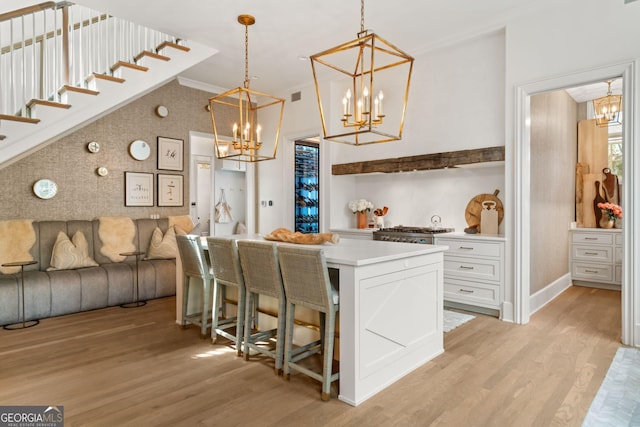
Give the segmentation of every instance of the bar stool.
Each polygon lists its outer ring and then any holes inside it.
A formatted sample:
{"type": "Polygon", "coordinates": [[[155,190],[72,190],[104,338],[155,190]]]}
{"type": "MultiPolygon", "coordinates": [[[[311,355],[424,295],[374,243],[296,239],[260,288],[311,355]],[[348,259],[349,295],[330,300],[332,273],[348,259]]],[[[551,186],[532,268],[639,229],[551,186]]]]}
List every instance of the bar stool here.
{"type": "Polygon", "coordinates": [[[234,342],[238,356],[242,355],[242,341],[245,311],[245,286],[240,265],[236,240],[225,238],[207,237],[208,253],[217,289],[214,293],[214,312],[212,316],[212,326],[211,335],[212,343],[216,342],[218,334],[234,342]],[[235,317],[220,319],[216,307],[225,306],[226,301],[220,297],[222,286],[236,288],[238,295],[237,312],[235,317]],[[227,331],[235,326],[235,335],[227,331]]]}
{"type": "Polygon", "coordinates": [[[279,376],[282,372],[283,357],[284,351],[286,306],[284,290],[280,271],[276,245],[269,242],[239,241],[237,243],[246,292],[244,339],[244,360],[249,360],[251,349],[274,359],[275,363],[274,372],[279,376]],[[276,329],[252,331],[250,317],[257,309],[259,295],[264,295],[274,298],[278,301],[277,325],[276,329]],[[275,351],[263,344],[272,338],[276,339],[275,351]]]}
{"type": "Polygon", "coordinates": [[[292,369],[300,372],[322,382],[322,401],[328,401],[330,397],[330,387],[332,382],[339,379],[339,372],[332,373],[335,328],[336,316],[339,309],[338,293],[334,290],[330,282],[328,269],[323,251],[319,249],[292,247],[282,245],[277,248],[286,299],[286,333],[284,363],[284,377],[288,380],[292,369]],[[318,311],[320,315],[320,339],[298,348],[294,352],[292,344],[295,314],[295,309],[297,305],[303,306],[318,311]],[[309,369],[296,362],[320,352],[323,354],[323,365],[321,373],[309,369]]]}
{"type": "Polygon", "coordinates": [[[214,277],[207,263],[207,260],[200,242],[200,237],[193,235],[177,235],[176,239],[184,272],[182,325],[189,323],[197,325],[201,327],[201,338],[205,338],[208,327],[212,326],[211,320],[209,319],[211,295],[211,290],[215,288],[214,277]],[[197,278],[202,280],[202,299],[201,312],[189,314],[187,313],[189,297],[190,281],[191,278],[197,278]]]}

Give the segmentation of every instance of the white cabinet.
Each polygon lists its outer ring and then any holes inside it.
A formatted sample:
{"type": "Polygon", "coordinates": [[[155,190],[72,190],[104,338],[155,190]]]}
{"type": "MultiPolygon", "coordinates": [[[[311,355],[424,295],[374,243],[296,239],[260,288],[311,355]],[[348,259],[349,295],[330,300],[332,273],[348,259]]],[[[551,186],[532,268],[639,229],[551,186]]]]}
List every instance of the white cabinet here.
{"type": "Polygon", "coordinates": [[[622,259],[622,229],[594,229],[580,228],[571,230],[571,251],[570,255],[572,279],[574,283],[611,289],[619,289],[622,279],[621,263],[622,259]]]}
{"type": "Polygon", "coordinates": [[[470,309],[479,308],[481,312],[495,313],[499,315],[504,291],[504,241],[502,237],[475,235],[460,235],[436,236],[434,244],[445,245],[450,248],[444,253],[444,295],[445,305],[455,306],[461,304],[470,309]]]}
{"type": "Polygon", "coordinates": [[[365,240],[373,240],[373,231],[378,230],[373,228],[368,228],[366,229],[331,229],[330,232],[338,234],[342,238],[354,239],[365,240]]]}
{"type": "Polygon", "coordinates": [[[226,160],[222,159],[224,160],[219,160],[219,167],[221,170],[239,172],[246,172],[247,164],[246,162],[234,160],[226,160]]]}

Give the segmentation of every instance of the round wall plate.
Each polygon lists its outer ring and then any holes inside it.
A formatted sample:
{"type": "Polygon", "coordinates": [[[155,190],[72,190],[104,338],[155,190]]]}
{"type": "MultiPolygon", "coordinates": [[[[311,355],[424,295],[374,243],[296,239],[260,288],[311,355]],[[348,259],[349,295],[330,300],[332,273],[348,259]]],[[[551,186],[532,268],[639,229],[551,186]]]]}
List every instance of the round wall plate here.
{"type": "Polygon", "coordinates": [[[163,118],[167,117],[169,112],[167,107],[163,106],[165,105],[160,105],[158,106],[157,106],[155,111],[156,113],[159,117],[163,118]]]}
{"type": "Polygon", "coordinates": [[[145,160],[150,156],[151,150],[149,144],[144,141],[140,140],[135,140],[130,144],[129,149],[130,155],[135,159],[140,161],[145,160]]]}
{"type": "Polygon", "coordinates": [[[97,173],[98,175],[103,177],[107,175],[108,173],[108,169],[105,167],[100,167],[97,169],[97,173]]]}
{"type": "Polygon", "coordinates": [[[33,187],[34,194],[38,197],[42,199],[51,199],[56,195],[57,191],[57,184],[49,179],[41,179],[36,182],[33,187]]]}
{"type": "Polygon", "coordinates": [[[99,152],[100,148],[100,146],[98,142],[94,141],[87,143],[87,148],[91,153],[95,153],[99,152]]]}

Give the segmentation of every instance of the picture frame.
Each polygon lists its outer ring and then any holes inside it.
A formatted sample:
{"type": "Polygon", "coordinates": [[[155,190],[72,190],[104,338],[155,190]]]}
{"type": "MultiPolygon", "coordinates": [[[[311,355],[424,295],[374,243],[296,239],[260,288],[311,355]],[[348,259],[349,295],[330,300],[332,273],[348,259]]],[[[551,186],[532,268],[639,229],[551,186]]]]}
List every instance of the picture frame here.
{"type": "Polygon", "coordinates": [[[125,172],[125,206],[154,206],[154,184],[153,173],[131,172],[125,172]]]}
{"type": "Polygon", "coordinates": [[[158,147],[157,154],[158,169],[164,170],[184,171],[183,162],[184,140],[158,136],[157,139],[157,143],[158,147]]]}
{"type": "Polygon", "coordinates": [[[180,207],[184,205],[184,175],[168,174],[158,174],[157,177],[158,182],[157,201],[157,205],[162,207],[169,206],[176,206],[180,207]]]}

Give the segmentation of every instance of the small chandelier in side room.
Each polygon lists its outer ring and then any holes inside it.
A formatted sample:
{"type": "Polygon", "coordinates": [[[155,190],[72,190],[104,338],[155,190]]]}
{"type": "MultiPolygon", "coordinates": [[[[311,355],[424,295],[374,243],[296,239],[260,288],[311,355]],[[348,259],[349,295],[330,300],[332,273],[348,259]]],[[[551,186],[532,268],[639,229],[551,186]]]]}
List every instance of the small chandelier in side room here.
{"type": "Polygon", "coordinates": [[[364,29],[364,0],[361,0],[361,27],[356,39],[316,54],[310,57],[324,137],[324,139],[358,146],[368,144],[400,140],[402,135],[411,75],[414,59],[384,39],[364,29]],[[344,94],[337,100],[333,100],[332,93],[344,94]]]}
{"type": "Polygon", "coordinates": [[[229,159],[246,162],[255,162],[275,159],[276,155],[284,106],[284,99],[276,97],[249,89],[248,58],[248,26],[255,24],[255,17],[248,15],[240,15],[237,19],[245,28],[245,71],[243,87],[236,88],[210,98],[207,108],[210,112],[214,131],[216,154],[219,159],[229,159]],[[269,140],[265,140],[265,135],[269,140]]]}
{"type": "Polygon", "coordinates": [[[621,112],[622,108],[622,95],[613,95],[611,91],[611,85],[613,81],[607,81],[608,87],[607,95],[593,100],[594,114],[595,112],[596,125],[604,127],[615,124],[621,124],[622,120],[622,116],[621,112]]]}

